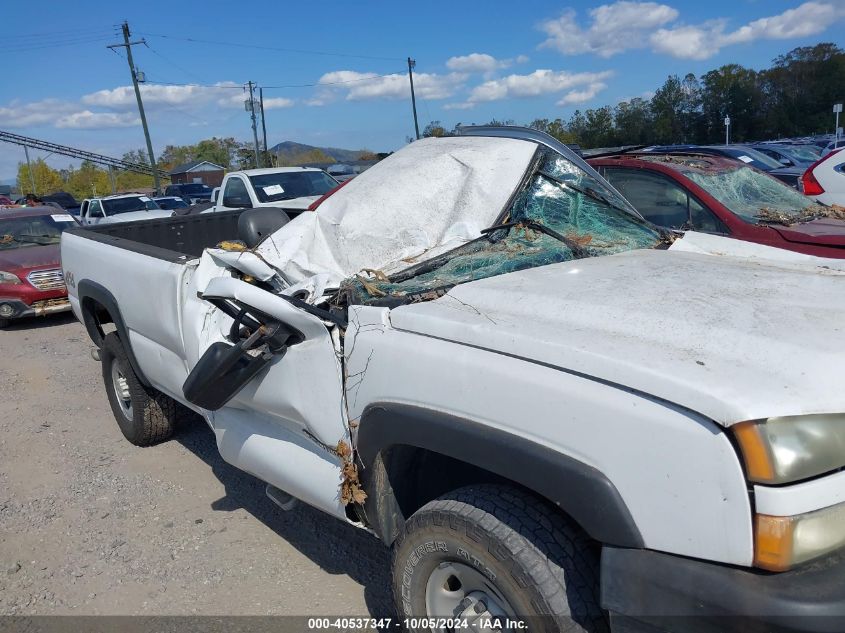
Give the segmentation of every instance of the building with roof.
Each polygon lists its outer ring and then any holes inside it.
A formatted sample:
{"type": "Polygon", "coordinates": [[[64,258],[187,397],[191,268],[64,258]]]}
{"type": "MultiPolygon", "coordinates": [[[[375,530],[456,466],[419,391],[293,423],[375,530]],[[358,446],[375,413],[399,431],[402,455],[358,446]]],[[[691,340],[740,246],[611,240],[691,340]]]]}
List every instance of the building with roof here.
{"type": "Polygon", "coordinates": [[[176,184],[201,183],[213,188],[221,185],[224,175],[225,169],[224,167],[205,160],[198,160],[175,166],[169,172],[171,183],[176,184]]]}

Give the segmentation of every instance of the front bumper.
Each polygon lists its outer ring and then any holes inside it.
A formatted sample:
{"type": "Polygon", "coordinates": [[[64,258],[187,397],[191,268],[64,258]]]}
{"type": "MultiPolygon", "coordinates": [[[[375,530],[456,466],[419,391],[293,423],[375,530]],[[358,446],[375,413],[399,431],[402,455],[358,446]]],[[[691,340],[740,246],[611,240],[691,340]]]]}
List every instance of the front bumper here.
{"type": "Polygon", "coordinates": [[[601,572],[601,603],[610,613],[613,633],[673,631],[688,633],[726,633],[735,631],[753,633],[800,632],[837,633],[845,630],[845,555],[840,554],[783,573],[771,573],[690,559],[653,551],[606,547],[602,551],[601,572]]]}
{"type": "Polygon", "coordinates": [[[39,316],[55,313],[68,311],[72,308],[67,297],[63,297],[36,301],[29,305],[19,299],[13,298],[6,298],[0,297],[0,308],[7,305],[11,310],[11,314],[6,317],[6,309],[0,314],[0,318],[7,319],[14,319],[26,317],[39,316]]]}

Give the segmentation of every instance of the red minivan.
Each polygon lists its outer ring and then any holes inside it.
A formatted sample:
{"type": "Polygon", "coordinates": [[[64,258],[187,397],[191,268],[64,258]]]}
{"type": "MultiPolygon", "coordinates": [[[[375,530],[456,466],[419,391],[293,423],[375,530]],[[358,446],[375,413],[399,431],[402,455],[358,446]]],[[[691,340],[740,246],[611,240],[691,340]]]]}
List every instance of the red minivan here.
{"type": "Polygon", "coordinates": [[[60,264],[60,240],[62,231],[78,224],[72,216],[54,207],[0,208],[0,328],[5,327],[13,319],[31,316],[38,316],[71,310],[60,264]]]}
{"type": "Polygon", "coordinates": [[[677,230],[691,230],[722,235],[817,256],[845,259],[845,225],[840,212],[815,201],[768,175],[740,162],[711,155],[631,153],[591,159],[587,161],[600,173],[648,220],[662,227],[677,230]]]}

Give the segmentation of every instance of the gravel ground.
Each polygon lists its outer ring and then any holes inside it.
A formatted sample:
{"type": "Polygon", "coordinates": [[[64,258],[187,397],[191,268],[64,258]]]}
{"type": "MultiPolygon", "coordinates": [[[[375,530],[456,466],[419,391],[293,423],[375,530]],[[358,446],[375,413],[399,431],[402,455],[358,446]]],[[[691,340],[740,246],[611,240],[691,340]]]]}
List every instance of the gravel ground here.
{"type": "Polygon", "coordinates": [[[136,448],[124,440],[112,416],[103,387],[99,364],[90,358],[90,342],[82,326],[68,314],[17,323],[0,332],[0,568],[0,615],[104,614],[149,615],[391,615],[388,552],[373,536],[301,504],[285,513],[266,498],[262,482],[226,464],[218,455],[211,430],[200,420],[185,427],[170,442],[149,448],[136,448]]]}

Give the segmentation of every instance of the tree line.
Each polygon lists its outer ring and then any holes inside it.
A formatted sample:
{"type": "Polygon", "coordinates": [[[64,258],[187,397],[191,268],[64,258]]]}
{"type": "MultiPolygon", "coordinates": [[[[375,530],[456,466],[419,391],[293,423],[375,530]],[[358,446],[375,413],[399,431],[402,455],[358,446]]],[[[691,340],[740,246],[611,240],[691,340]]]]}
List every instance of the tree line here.
{"type": "MultiPolygon", "coordinates": [[[[27,163],[22,162],[18,164],[17,187],[19,192],[31,192],[35,181],[35,191],[39,196],[66,190],[79,200],[89,197],[107,195],[113,191],[111,177],[107,169],[85,160],[78,168],[53,169],[42,158],[32,161],[32,178],[27,163]]],[[[189,145],[167,145],[156,162],[160,170],[168,171],[178,165],[194,161],[208,161],[222,166],[228,171],[255,168],[255,153],[253,143],[239,141],[232,137],[222,138],[213,137],[189,145]]],[[[294,166],[303,164],[336,162],[334,158],[317,147],[292,155],[276,155],[266,150],[259,152],[264,166],[294,166]]],[[[150,189],[155,185],[152,176],[134,172],[115,169],[113,173],[116,192],[150,189]]],[[[149,164],[147,152],[141,148],[124,153],[122,157],[123,161],[145,165],[149,164]]],[[[377,159],[378,155],[362,149],[359,156],[364,160],[377,159]]]]}
{"type": "MultiPolygon", "coordinates": [[[[670,75],[651,98],[636,98],[594,109],[576,110],[569,119],[534,119],[528,126],[548,133],[566,143],[576,143],[586,148],[626,145],[691,143],[702,144],[725,142],[725,116],[731,118],[731,140],[737,142],[782,138],[833,132],[833,104],[842,102],[845,95],[845,51],[833,43],[821,43],[810,47],[799,47],[774,59],[770,68],[758,71],[735,64],[725,65],[697,77],[692,72],[684,76],[670,75]]],[[[438,121],[433,121],[424,130],[424,136],[441,136],[451,133],[438,121]]],[[[513,120],[489,122],[493,125],[515,124],[513,120]]]]}

